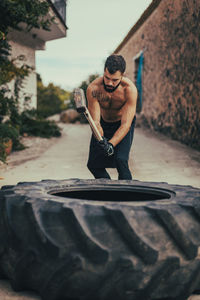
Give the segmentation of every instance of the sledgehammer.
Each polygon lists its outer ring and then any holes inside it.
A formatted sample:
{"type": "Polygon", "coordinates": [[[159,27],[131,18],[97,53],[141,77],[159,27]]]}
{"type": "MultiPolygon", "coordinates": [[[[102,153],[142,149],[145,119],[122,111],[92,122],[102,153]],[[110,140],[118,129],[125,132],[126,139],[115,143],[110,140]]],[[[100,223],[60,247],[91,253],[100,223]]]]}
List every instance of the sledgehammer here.
{"type": "Polygon", "coordinates": [[[103,139],[93,120],[91,115],[86,105],[86,101],[85,96],[83,89],[79,88],[76,88],[74,91],[74,99],[77,111],[77,112],[82,113],[83,113],[86,118],[88,121],[94,135],[98,141],[103,141],[103,139]]]}

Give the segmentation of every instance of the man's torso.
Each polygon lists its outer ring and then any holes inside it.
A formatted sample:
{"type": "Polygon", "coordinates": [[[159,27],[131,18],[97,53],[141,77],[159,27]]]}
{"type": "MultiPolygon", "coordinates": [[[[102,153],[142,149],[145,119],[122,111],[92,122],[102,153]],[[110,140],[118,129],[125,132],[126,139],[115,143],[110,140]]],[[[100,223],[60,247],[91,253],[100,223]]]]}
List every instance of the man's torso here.
{"type": "Polygon", "coordinates": [[[96,98],[100,106],[102,119],[103,118],[106,122],[115,122],[120,120],[121,118],[122,112],[122,108],[125,104],[127,100],[126,99],[126,90],[130,83],[129,79],[125,78],[123,78],[119,86],[114,92],[110,93],[105,91],[102,78],[98,78],[95,82],[94,89],[92,92],[93,97],[96,98]]]}

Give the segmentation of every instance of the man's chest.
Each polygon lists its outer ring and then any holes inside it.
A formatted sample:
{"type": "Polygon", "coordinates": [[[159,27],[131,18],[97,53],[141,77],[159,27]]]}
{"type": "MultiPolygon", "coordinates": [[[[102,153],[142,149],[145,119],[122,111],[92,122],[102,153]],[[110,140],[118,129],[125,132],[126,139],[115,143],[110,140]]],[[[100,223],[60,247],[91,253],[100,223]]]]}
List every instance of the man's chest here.
{"type": "Polygon", "coordinates": [[[119,110],[124,105],[126,101],[123,93],[117,93],[119,94],[113,93],[104,93],[99,91],[98,93],[97,91],[96,97],[98,101],[101,108],[106,109],[114,109],[119,110]]]}

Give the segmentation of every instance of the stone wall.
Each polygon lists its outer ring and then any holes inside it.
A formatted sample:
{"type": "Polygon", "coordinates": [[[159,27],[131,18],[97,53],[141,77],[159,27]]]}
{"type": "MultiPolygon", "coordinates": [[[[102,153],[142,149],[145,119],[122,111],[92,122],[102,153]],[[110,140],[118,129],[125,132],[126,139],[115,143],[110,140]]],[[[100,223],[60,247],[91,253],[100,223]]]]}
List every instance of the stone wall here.
{"type": "Polygon", "coordinates": [[[186,144],[200,150],[200,50],[200,12],[200,0],[162,0],[159,5],[134,34],[131,38],[119,47],[116,53],[123,55],[127,62],[127,69],[126,74],[130,79],[134,81],[134,72],[135,64],[133,58],[142,50],[144,50],[144,64],[142,80],[143,80],[143,107],[138,119],[143,120],[146,125],[186,144]]]}

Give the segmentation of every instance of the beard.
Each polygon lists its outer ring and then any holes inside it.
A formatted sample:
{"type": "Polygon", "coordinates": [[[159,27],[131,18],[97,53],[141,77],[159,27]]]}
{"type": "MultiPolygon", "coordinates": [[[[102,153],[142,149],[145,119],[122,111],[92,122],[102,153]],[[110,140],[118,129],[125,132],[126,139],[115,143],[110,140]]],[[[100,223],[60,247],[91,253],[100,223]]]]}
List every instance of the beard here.
{"type": "Polygon", "coordinates": [[[121,81],[115,86],[116,87],[110,86],[105,84],[104,80],[103,78],[103,83],[105,91],[109,93],[111,93],[115,91],[118,87],[120,85],[121,81]]]}

